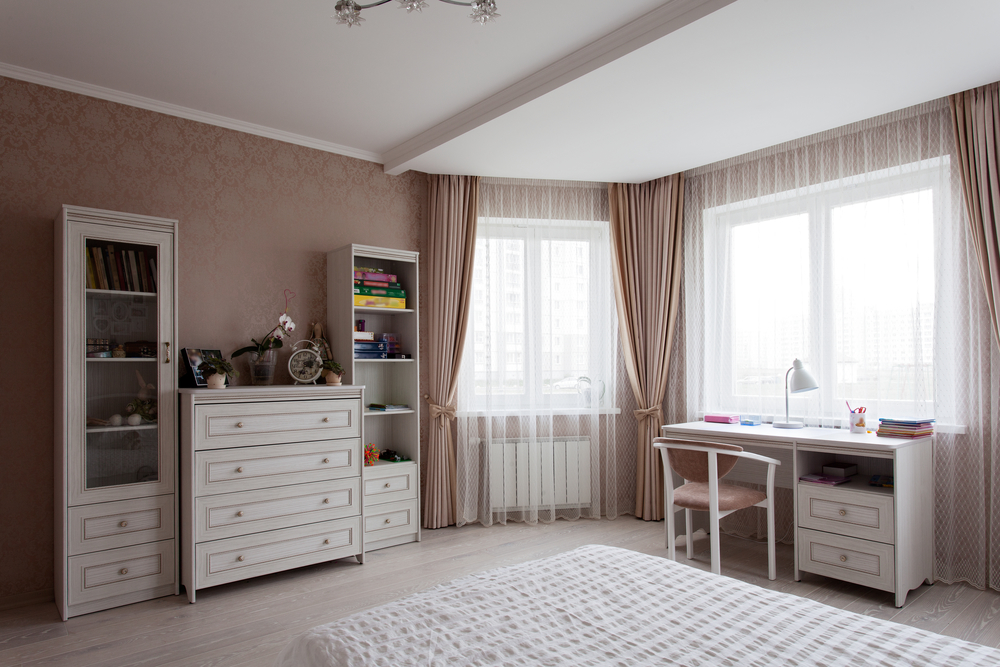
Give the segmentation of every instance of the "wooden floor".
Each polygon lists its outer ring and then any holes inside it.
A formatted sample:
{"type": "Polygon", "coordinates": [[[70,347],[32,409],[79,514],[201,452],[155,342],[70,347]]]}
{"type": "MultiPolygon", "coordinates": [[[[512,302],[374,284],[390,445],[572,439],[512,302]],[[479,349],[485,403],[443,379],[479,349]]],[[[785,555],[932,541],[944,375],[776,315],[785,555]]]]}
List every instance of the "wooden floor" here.
{"type": "MultiPolygon", "coordinates": [[[[612,545],[664,556],[662,523],[648,523],[626,516],[613,521],[584,520],[533,526],[518,525],[452,528],[424,532],[424,541],[369,553],[363,567],[352,558],[200,591],[197,604],[189,605],[183,594],[60,621],[53,602],[0,612],[0,665],[68,665],[79,667],[98,665],[269,666],[292,637],[310,628],[466,574],[552,555],[587,543],[612,545]]],[[[925,585],[910,594],[903,609],[895,609],[891,594],[804,573],[802,582],[793,582],[792,547],[778,546],[778,580],[767,581],[766,545],[723,535],[721,573],[766,587],[810,598],[829,605],[992,646],[1000,646],[1000,593],[979,591],[963,585],[925,585]]],[[[697,557],[687,564],[708,570],[707,538],[696,541],[697,557]]]]}

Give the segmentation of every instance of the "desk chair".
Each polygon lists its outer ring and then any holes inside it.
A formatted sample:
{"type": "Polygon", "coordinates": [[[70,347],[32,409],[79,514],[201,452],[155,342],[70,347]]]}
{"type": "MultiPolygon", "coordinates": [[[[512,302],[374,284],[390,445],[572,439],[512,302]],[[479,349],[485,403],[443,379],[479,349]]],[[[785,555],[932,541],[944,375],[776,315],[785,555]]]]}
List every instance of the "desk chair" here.
{"type": "Polygon", "coordinates": [[[768,575],[770,580],[776,579],[774,523],[774,479],[776,466],[782,463],[775,459],[744,451],[740,446],[720,443],[685,441],[659,437],[653,439],[653,446],[660,450],[664,470],[665,492],[664,503],[668,557],[675,560],[675,512],[685,509],[687,558],[693,558],[692,521],[691,510],[708,511],[710,515],[711,567],[713,573],[720,574],[719,520],[732,512],[754,506],[767,508],[768,538],[768,575]],[[750,459],[768,464],[766,493],[720,481],[738,462],[739,458],[750,459]],[[674,490],[671,470],[676,471],[685,481],[684,485],[674,490]]]}

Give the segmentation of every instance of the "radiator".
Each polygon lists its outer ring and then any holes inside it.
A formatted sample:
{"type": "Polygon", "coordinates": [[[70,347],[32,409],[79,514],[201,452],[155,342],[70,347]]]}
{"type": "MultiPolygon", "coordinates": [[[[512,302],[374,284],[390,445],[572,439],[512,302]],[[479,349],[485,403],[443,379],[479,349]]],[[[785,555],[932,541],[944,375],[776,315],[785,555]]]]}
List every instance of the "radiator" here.
{"type": "Polygon", "coordinates": [[[491,510],[521,511],[536,506],[563,508],[589,508],[591,503],[591,459],[589,438],[576,438],[551,441],[535,442],[513,439],[482,442],[488,449],[491,510]]]}

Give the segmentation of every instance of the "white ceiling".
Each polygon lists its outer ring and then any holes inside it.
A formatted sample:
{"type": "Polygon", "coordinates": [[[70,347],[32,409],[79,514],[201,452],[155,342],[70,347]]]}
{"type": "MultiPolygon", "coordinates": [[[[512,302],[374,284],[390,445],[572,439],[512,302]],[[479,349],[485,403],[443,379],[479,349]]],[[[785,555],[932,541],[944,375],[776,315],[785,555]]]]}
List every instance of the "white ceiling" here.
{"type": "Polygon", "coordinates": [[[498,22],[479,27],[468,19],[469,9],[435,2],[420,14],[407,14],[394,3],[364,11],[362,26],[348,29],[332,19],[334,0],[0,0],[0,75],[10,76],[383,163],[391,174],[413,169],[430,172],[579,180],[641,182],[1000,79],[1000,3],[995,0],[627,0],[498,0],[498,22]]]}

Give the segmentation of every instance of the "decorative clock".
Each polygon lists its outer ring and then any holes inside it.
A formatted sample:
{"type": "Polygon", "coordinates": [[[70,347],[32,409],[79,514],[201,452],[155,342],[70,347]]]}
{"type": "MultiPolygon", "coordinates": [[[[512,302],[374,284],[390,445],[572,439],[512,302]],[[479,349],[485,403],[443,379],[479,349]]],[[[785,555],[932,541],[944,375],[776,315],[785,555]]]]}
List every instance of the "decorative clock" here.
{"type": "Polygon", "coordinates": [[[305,346],[293,352],[288,362],[289,372],[296,384],[304,384],[315,383],[320,376],[323,370],[321,354],[318,346],[311,341],[305,340],[294,344],[293,349],[301,344],[305,346]]]}

